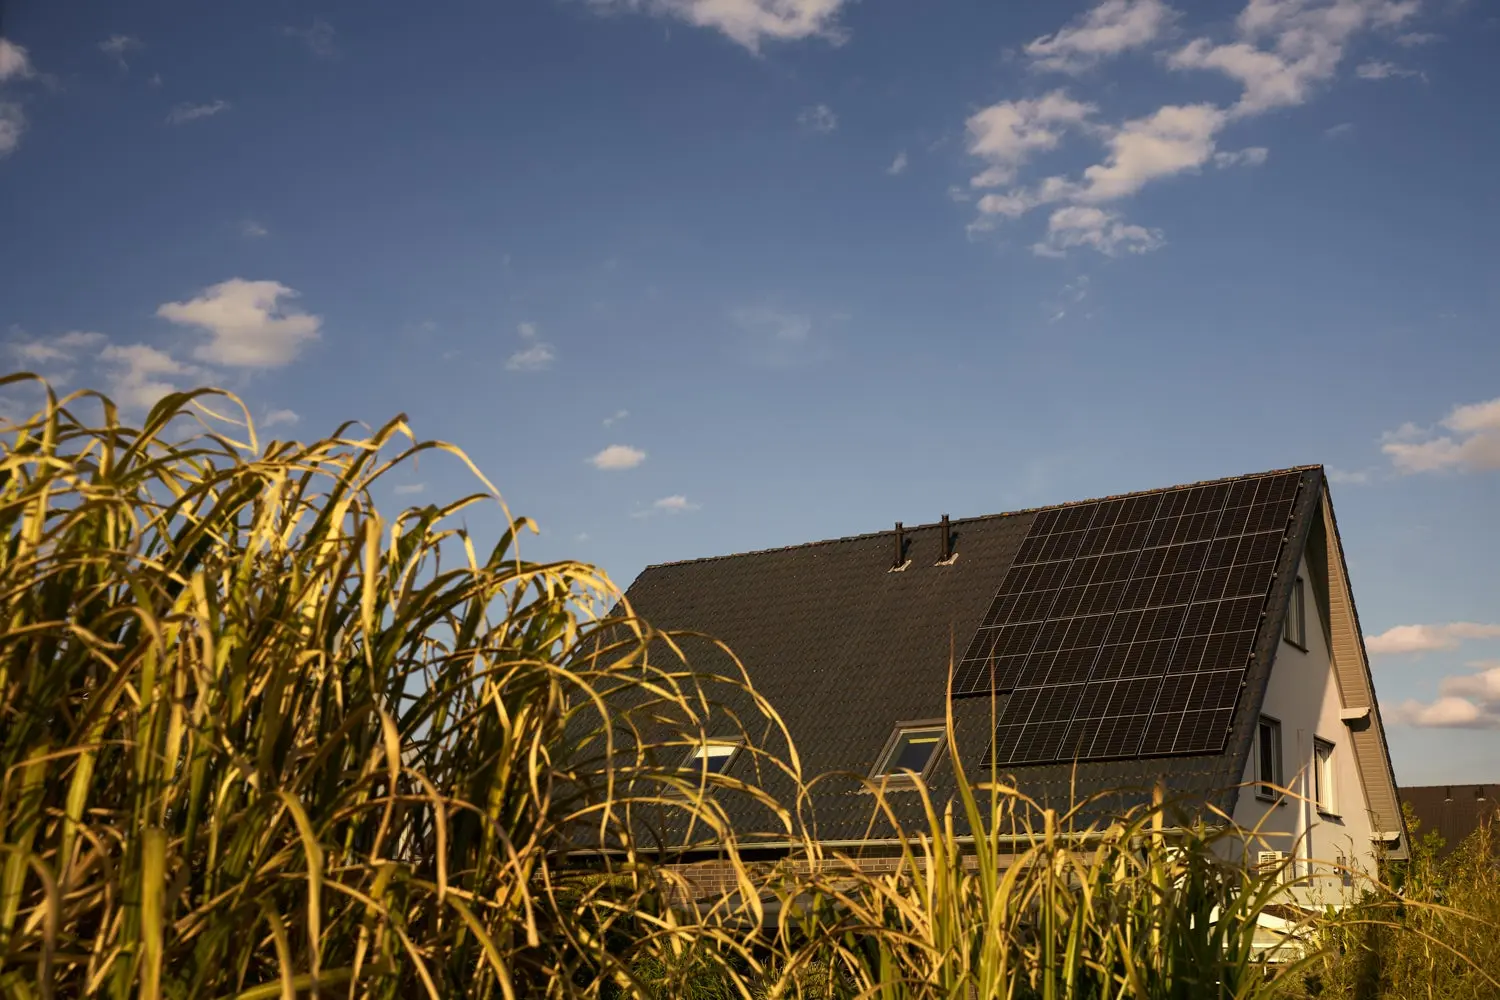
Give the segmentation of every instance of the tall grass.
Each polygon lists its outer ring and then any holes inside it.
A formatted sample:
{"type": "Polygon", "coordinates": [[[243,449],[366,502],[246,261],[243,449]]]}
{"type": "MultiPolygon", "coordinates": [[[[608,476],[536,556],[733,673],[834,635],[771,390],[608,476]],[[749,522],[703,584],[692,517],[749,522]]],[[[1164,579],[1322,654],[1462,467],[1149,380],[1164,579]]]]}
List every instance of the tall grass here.
{"type": "Polygon", "coordinates": [[[958,795],[942,803],[917,790],[925,819],[902,828],[888,788],[869,797],[900,835],[883,865],[824,849],[806,832],[810,794],[788,734],[745,677],[702,676],[681,656],[681,638],[640,623],[605,576],[581,562],[527,562],[515,548],[529,521],[511,518],[492,487],[455,447],[416,440],[400,417],[373,432],[348,425],[316,442],[263,441],[234,397],[211,391],[169,396],[131,428],[107,399],[85,392],[59,400],[44,384],[45,404],[33,418],[7,428],[0,462],[0,994],[7,998],[577,997],[1122,998],[1255,998],[1298,987],[1309,968],[1336,994],[1361,927],[1392,922],[1372,909],[1341,936],[1309,917],[1324,946],[1270,970],[1255,945],[1257,919],[1286,900],[1284,885],[1234,864],[1234,845],[1253,833],[1184,819],[1162,797],[1101,823],[1044,809],[994,774],[972,779],[950,754],[958,795]],[[372,501],[382,478],[424,453],[469,467],[474,494],[381,517],[372,501]],[[744,781],[682,766],[689,747],[734,719],[758,768],[744,781]],[[748,860],[726,806],[753,798],[769,834],[795,846],[774,862],[748,860]],[[734,888],[699,899],[681,863],[694,847],[712,847],[734,888]],[[501,537],[482,550],[463,525],[479,504],[496,505],[501,537]]]}
{"type": "Polygon", "coordinates": [[[609,622],[607,656],[593,642],[618,594],[599,572],[578,562],[528,563],[513,548],[527,522],[510,520],[494,548],[481,552],[460,523],[465,511],[499,496],[475,469],[475,494],[381,519],[370,492],[393,468],[431,451],[468,463],[455,447],[414,441],[401,418],[365,435],[349,424],[314,444],[260,440],[236,401],[220,393],[169,396],[132,430],[108,400],[85,393],[60,401],[48,390],[45,408],[9,431],[0,463],[0,772],[0,993],[9,996],[203,997],[588,995],[646,955],[680,946],[681,932],[657,903],[661,887],[635,855],[635,809],[682,811],[734,850],[703,780],[661,766],[650,734],[700,731],[706,695],[685,664],[647,653],[654,634],[629,618],[609,622]],[[587,879],[556,863],[559,848],[589,841],[616,849],[587,879]]]}

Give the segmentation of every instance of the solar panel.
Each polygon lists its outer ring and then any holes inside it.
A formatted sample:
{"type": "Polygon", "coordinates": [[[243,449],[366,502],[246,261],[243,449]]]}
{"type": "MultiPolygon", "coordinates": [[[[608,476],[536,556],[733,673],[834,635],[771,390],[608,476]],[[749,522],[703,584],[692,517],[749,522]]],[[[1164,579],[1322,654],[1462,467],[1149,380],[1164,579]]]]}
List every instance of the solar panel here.
{"type": "Polygon", "coordinates": [[[1301,481],[1301,473],[1283,473],[1039,511],[988,612],[956,668],[953,695],[1005,695],[992,748],[995,763],[1012,764],[1221,752],[1243,683],[1301,481]]]}

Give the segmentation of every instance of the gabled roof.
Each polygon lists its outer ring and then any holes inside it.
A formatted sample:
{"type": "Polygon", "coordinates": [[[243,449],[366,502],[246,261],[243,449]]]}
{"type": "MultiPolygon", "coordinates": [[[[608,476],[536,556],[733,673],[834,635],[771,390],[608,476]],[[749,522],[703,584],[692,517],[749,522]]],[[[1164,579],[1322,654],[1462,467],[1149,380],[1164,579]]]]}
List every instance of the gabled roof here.
{"type": "MultiPolygon", "coordinates": [[[[1015,567],[1044,557],[1037,530],[1066,527],[1070,515],[1100,500],[951,521],[952,559],[943,559],[941,524],[905,528],[905,567],[893,572],[896,537],[887,531],[781,548],[650,566],[633,582],[626,595],[633,612],[657,628],[697,632],[724,641],[741,661],[756,689],[776,708],[797,746],[805,774],[870,774],[897,724],[942,719],[948,707],[949,671],[974,649],[981,626],[996,624],[997,595],[1015,567]]],[[[1064,747],[1051,761],[1011,764],[1028,756],[1013,753],[995,765],[1044,806],[1059,808],[1096,793],[1109,793],[1102,810],[1146,797],[1159,779],[1174,793],[1232,811],[1277,647],[1293,578],[1314,525],[1320,524],[1326,485],[1319,465],[1104,498],[1110,510],[1162,508],[1228,483],[1240,496],[1275,477],[1290,485],[1271,577],[1244,653],[1243,684],[1212,720],[1223,729],[1206,740],[1178,742],[1196,751],[1171,754],[1172,741],[1155,740],[1168,754],[1143,756],[1137,750],[1076,762],[1064,747]]],[[[988,753],[1017,685],[981,681],[970,696],[952,699],[958,751],[970,775],[985,774],[988,753]]],[[[836,841],[880,838],[886,831],[871,822],[871,801],[852,776],[822,780],[813,797],[818,837],[836,841]]],[[[706,639],[682,642],[695,670],[734,673],[730,659],[706,639]]],[[[739,825],[754,830],[762,819],[751,806],[726,802],[739,825]]],[[[931,788],[940,802],[947,794],[941,766],[931,788]]],[[[1174,709],[1193,709],[1186,688],[1174,709]]],[[[731,771],[751,767],[749,760],[738,760],[731,771]]]]}

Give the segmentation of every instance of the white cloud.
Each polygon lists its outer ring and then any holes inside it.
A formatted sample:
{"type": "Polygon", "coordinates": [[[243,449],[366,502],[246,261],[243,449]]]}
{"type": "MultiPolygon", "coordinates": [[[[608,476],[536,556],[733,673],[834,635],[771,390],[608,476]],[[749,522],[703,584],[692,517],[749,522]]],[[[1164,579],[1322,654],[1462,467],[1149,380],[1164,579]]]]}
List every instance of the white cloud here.
{"type": "Polygon", "coordinates": [[[631,516],[639,518],[660,514],[672,515],[699,510],[701,505],[690,501],[683,495],[678,494],[664,497],[656,500],[647,508],[635,511],[631,516]]]}
{"type": "MultiPolygon", "coordinates": [[[[1210,163],[1219,168],[1263,165],[1269,150],[1258,145],[1230,152],[1216,149],[1220,133],[1237,119],[1308,100],[1315,85],[1334,77],[1348,42],[1359,31],[1398,26],[1416,11],[1417,0],[1249,0],[1236,22],[1235,37],[1223,40],[1197,38],[1167,55],[1167,66],[1177,70],[1210,69],[1241,83],[1241,98],[1229,108],[1206,102],[1167,104],[1147,115],[1114,125],[1097,122],[1095,108],[1055,91],[1042,98],[997,103],[968,118],[969,151],[986,165],[970,182],[974,188],[1006,188],[980,197],[970,233],[993,229],[1001,218],[1018,218],[1043,205],[1063,205],[1051,214],[1046,238],[1032,247],[1038,253],[1055,256],[1076,245],[1111,253],[1145,251],[1161,245],[1160,231],[1122,222],[1116,213],[1075,211],[1109,204],[1131,196],[1153,181],[1199,171],[1210,163]],[[1081,132],[1105,142],[1108,154],[1075,179],[1061,175],[1018,184],[1020,170],[1032,156],[1057,148],[1069,131],[1081,132]]],[[[1165,33],[1176,14],[1160,0],[1106,0],[1067,26],[1026,46],[1038,68],[1077,71],[1108,55],[1153,42],[1165,33]]]]}
{"type": "Polygon", "coordinates": [[[1420,71],[1404,68],[1390,62],[1378,60],[1369,60],[1356,67],[1356,75],[1363,80],[1374,81],[1392,78],[1425,77],[1420,71]]]}
{"type": "Polygon", "coordinates": [[[1109,256],[1116,256],[1123,252],[1137,254],[1149,252],[1160,247],[1164,241],[1159,231],[1122,222],[1117,214],[1093,206],[1071,205],[1056,210],[1049,216],[1046,238],[1032,247],[1033,252],[1042,256],[1062,256],[1069,248],[1088,247],[1109,256]]]}
{"type": "Polygon", "coordinates": [[[628,410],[624,409],[620,409],[613,414],[602,421],[602,425],[607,428],[628,418],[630,414],[628,410]]]}
{"type": "Polygon", "coordinates": [[[1394,42],[1403,47],[1414,47],[1424,45],[1441,40],[1441,36],[1433,33],[1417,32],[1409,32],[1397,36],[1394,42]]]}
{"type": "Polygon", "coordinates": [[[594,6],[603,10],[641,11],[675,18],[696,26],[717,30],[753,53],[758,53],[763,41],[791,41],[819,37],[835,42],[841,41],[843,36],[837,24],[837,15],[847,0],[591,0],[594,6]]]}
{"type": "Polygon", "coordinates": [[[215,116],[230,109],[231,105],[225,100],[216,100],[211,102],[202,104],[182,103],[174,107],[169,113],[166,119],[167,124],[178,125],[204,118],[215,116]]]}
{"type": "Polygon", "coordinates": [[[241,234],[247,238],[262,238],[269,235],[268,229],[262,224],[254,220],[245,220],[241,226],[241,234]]]}
{"type": "Polygon", "coordinates": [[[798,115],[797,120],[800,127],[807,131],[820,134],[826,134],[835,131],[838,125],[837,116],[828,105],[822,103],[804,108],[798,115]]]}
{"type": "Polygon", "coordinates": [[[1490,711],[1464,698],[1452,697],[1441,697],[1429,705],[1411,699],[1398,706],[1391,714],[1393,722],[1424,728],[1487,729],[1500,727],[1500,711],[1490,711]]]}
{"type": "Polygon", "coordinates": [[[904,150],[897,153],[890,165],[886,168],[886,173],[893,176],[901,175],[908,168],[908,155],[904,150]]]}
{"type": "Polygon", "coordinates": [[[99,43],[99,50],[116,60],[122,69],[128,69],[128,64],[125,57],[128,52],[136,51],[143,47],[141,41],[135,36],[120,34],[116,34],[99,43]]]}
{"type": "Polygon", "coordinates": [[[1324,130],[1324,136],[1331,139],[1343,137],[1352,134],[1355,128],[1354,124],[1350,122],[1342,122],[1329,127],[1324,130]]]}
{"type": "Polygon", "coordinates": [[[1378,635],[1365,637],[1366,650],[1372,654],[1401,655],[1455,649],[1465,640],[1479,640],[1500,639],[1500,624],[1491,624],[1468,622],[1454,622],[1441,624],[1420,624],[1395,626],[1378,635]]]}
{"type": "Polygon", "coordinates": [[[9,345],[10,350],[22,363],[40,365],[55,362],[69,362],[77,359],[78,352],[85,349],[96,348],[105,342],[106,337],[100,333],[85,331],[71,331],[49,338],[15,342],[9,345]]]}
{"type": "Polygon", "coordinates": [[[1439,684],[1439,698],[1430,705],[1410,700],[1398,706],[1395,720],[1415,726],[1476,729],[1500,728],[1500,661],[1474,661],[1467,665],[1479,668],[1477,673],[1444,677],[1439,684]]]}
{"type": "Polygon", "coordinates": [[[1225,123],[1225,112],[1209,104],[1163,106],[1148,117],[1128,121],[1107,140],[1110,152],[1105,162],[1084,170],[1085,185],[1079,194],[1081,200],[1095,203],[1117,199],[1134,193],[1151,181],[1198,168],[1210,159],[1215,149],[1214,136],[1225,123]]]}
{"type": "Polygon", "coordinates": [[[0,82],[12,79],[25,79],[31,77],[34,72],[30,62],[27,49],[0,36],[0,82]]]}
{"type": "Polygon", "coordinates": [[[426,483],[408,483],[395,485],[393,492],[397,495],[408,496],[421,494],[425,492],[426,488],[426,483]]]}
{"type": "Polygon", "coordinates": [[[1096,110],[1094,105],[1072,100],[1063,90],[1055,90],[1039,98],[997,102],[971,115],[967,121],[968,151],[988,164],[987,168],[970,181],[973,187],[994,187],[1010,183],[1019,168],[1034,154],[1056,148],[1067,130],[1083,126],[1096,110]]]}
{"type": "Polygon", "coordinates": [[[531,372],[547,369],[556,359],[556,352],[552,345],[539,339],[538,327],[533,323],[524,322],[517,325],[517,333],[526,345],[509,356],[505,364],[506,370],[522,372],[531,372]]]}
{"type": "Polygon", "coordinates": [[[1334,77],[1350,36],[1369,27],[1393,27],[1416,12],[1417,0],[1323,0],[1250,0],[1237,20],[1239,41],[1216,45],[1206,38],[1198,38],[1169,57],[1168,66],[1178,69],[1209,69],[1223,73],[1243,85],[1243,94],[1231,113],[1240,117],[1305,102],[1315,86],[1334,77]]]}
{"type": "Polygon", "coordinates": [[[4,157],[15,150],[19,146],[21,137],[26,128],[26,118],[20,105],[10,102],[0,102],[0,157],[4,157]]]}
{"type": "Polygon", "coordinates": [[[1157,38],[1175,15],[1161,0],[1105,0],[1054,34],[1037,38],[1025,46],[1025,52],[1033,60],[1032,65],[1037,69],[1073,73],[1088,69],[1107,57],[1149,44],[1157,38]]]}
{"type": "Polygon", "coordinates": [[[98,356],[106,369],[107,394],[118,404],[129,409],[148,409],[164,396],[179,389],[178,379],[203,374],[199,369],[179,362],[161,350],[142,344],[105,346],[98,356]]]}
{"type": "Polygon", "coordinates": [[[337,54],[337,47],[336,43],[337,33],[332,25],[320,19],[316,19],[307,27],[283,27],[283,33],[302,42],[312,54],[327,59],[337,54]]]}
{"type": "Polygon", "coordinates": [[[296,425],[300,420],[300,416],[294,410],[282,408],[272,410],[266,414],[262,422],[263,427],[268,428],[280,425],[296,425]]]}
{"type": "Polygon", "coordinates": [[[1264,147],[1248,147],[1237,151],[1227,152],[1216,152],[1213,157],[1213,161],[1216,167],[1227,168],[1238,166],[1259,166],[1264,164],[1268,157],[1268,149],[1264,147]]]}
{"type": "Polygon", "coordinates": [[[648,457],[644,451],[627,445],[612,444],[587,460],[596,468],[608,471],[630,469],[639,465],[648,457]]]}
{"type": "Polygon", "coordinates": [[[305,344],[319,336],[321,317],[302,312],[283,300],[295,298],[299,293],[275,281],[250,281],[234,278],[207,288],[200,296],[186,302],[167,302],[158,308],[157,315],[173,323],[196,328],[209,334],[209,341],[194,348],[194,356],[200,360],[228,366],[262,368],[284,365],[294,360],[305,344]]]}
{"type": "Polygon", "coordinates": [[[1395,468],[1402,473],[1414,473],[1453,470],[1467,471],[1500,470],[1500,397],[1488,401],[1455,407],[1440,423],[1449,433],[1429,431],[1407,424],[1383,437],[1382,451],[1389,456],[1395,468]]]}

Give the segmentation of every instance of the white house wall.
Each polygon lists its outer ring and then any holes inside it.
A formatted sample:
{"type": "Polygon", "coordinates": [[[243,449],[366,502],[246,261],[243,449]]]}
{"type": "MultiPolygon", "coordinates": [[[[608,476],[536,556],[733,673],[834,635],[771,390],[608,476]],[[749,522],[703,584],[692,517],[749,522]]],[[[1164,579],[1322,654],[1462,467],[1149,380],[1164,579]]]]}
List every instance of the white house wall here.
{"type": "MultiPolygon", "coordinates": [[[[1283,638],[1273,663],[1262,712],[1280,722],[1283,784],[1297,795],[1268,803],[1249,783],[1241,789],[1233,819],[1244,829],[1258,828],[1266,843],[1249,845],[1249,851],[1277,850],[1297,853],[1296,876],[1329,871],[1326,864],[1351,857],[1362,871],[1374,874],[1373,828],[1346,724],[1341,718],[1342,703],[1306,562],[1299,567],[1306,625],[1306,652],[1283,638]],[[1315,737],[1333,744],[1335,816],[1321,814],[1314,803],[1313,759],[1315,737]]],[[[1318,878],[1307,895],[1335,903],[1342,890],[1338,879],[1318,878]]],[[[1254,749],[1243,781],[1257,781],[1258,747],[1254,749]]]]}

